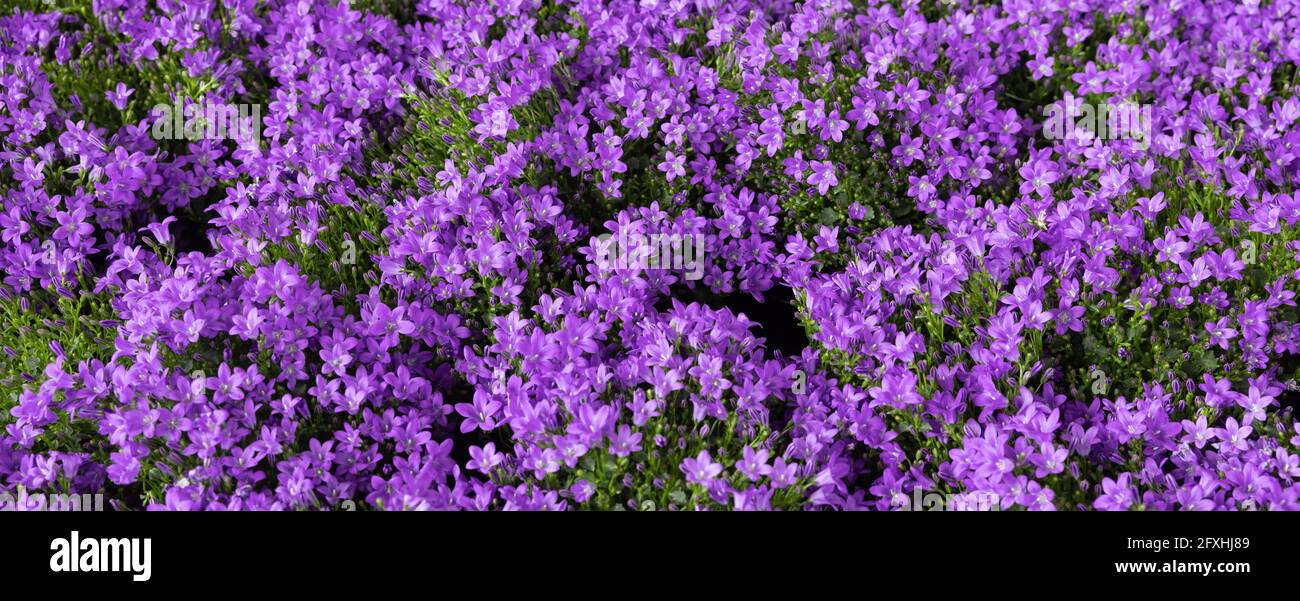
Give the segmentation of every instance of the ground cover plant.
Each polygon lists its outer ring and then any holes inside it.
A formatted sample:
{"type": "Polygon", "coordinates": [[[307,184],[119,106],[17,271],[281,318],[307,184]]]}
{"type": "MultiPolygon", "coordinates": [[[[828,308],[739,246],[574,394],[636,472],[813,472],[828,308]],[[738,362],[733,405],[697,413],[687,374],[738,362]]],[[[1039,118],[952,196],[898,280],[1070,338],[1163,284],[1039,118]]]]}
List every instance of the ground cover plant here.
{"type": "Polygon", "coordinates": [[[317,0],[6,0],[0,25],[0,499],[35,507],[59,495],[103,494],[113,509],[818,510],[965,508],[1013,510],[1288,510],[1300,508],[1300,372],[1300,72],[1300,5],[1294,0],[862,0],[317,0]]]}

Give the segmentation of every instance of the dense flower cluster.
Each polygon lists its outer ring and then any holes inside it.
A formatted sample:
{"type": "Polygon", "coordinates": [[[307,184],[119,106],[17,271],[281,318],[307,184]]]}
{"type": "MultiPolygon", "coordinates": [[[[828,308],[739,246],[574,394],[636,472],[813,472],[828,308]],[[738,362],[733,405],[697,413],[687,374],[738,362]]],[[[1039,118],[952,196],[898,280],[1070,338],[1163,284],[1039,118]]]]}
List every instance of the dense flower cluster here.
{"type": "Polygon", "coordinates": [[[702,0],[21,0],[0,22],[0,489],[28,500],[42,494],[103,492],[120,509],[905,509],[919,492],[997,500],[999,509],[1300,509],[1300,307],[1300,4],[1293,0],[798,1],[702,0]],[[172,131],[156,106],[216,107],[172,131]],[[248,135],[223,137],[202,126],[224,118],[248,135]]]}

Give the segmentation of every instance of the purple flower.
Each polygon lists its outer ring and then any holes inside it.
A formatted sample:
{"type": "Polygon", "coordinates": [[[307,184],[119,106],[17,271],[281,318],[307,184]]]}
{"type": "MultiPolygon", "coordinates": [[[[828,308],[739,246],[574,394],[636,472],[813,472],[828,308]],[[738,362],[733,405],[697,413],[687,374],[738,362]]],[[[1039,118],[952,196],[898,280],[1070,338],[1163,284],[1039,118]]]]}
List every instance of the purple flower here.
{"type": "Polygon", "coordinates": [[[460,403],[455,406],[455,411],[463,417],[460,427],[462,433],[470,432],[476,429],[488,431],[496,427],[496,414],[502,406],[500,402],[489,399],[488,395],[479,390],[475,392],[473,404],[467,403],[460,403]]]}
{"type": "Polygon", "coordinates": [[[119,110],[125,110],[128,99],[134,91],[123,83],[119,82],[114,90],[107,91],[105,94],[108,100],[119,110]]]}
{"type": "Polygon", "coordinates": [[[595,486],[584,480],[579,480],[569,487],[569,491],[573,496],[575,503],[585,503],[595,494],[595,486]]]}
{"type": "Polygon", "coordinates": [[[809,166],[812,170],[812,174],[808,176],[808,183],[817,187],[818,193],[824,196],[830,188],[838,184],[838,179],[836,175],[836,168],[834,163],[830,161],[814,161],[809,161],[809,166]]]}
{"type": "Polygon", "coordinates": [[[491,442],[487,442],[483,447],[471,446],[469,451],[471,459],[466,465],[467,468],[479,471],[489,475],[495,468],[503,462],[504,458],[502,454],[496,452],[495,444],[491,442]]]}
{"type": "Polygon", "coordinates": [[[1124,473],[1114,480],[1108,477],[1104,478],[1102,484],[1103,493],[1095,500],[1094,505],[1097,509],[1105,511],[1121,511],[1128,510],[1134,502],[1134,492],[1130,482],[1130,473],[1124,473]]]}
{"type": "Polygon", "coordinates": [[[752,447],[746,446],[743,451],[743,455],[741,461],[736,464],[737,469],[747,478],[753,481],[757,481],[768,474],[772,473],[772,467],[767,464],[769,453],[766,449],[760,449],[756,450],[752,447]]]}
{"type": "Polygon", "coordinates": [[[703,450],[694,458],[685,458],[681,464],[681,469],[686,476],[687,481],[695,484],[706,485],[719,476],[723,470],[723,465],[713,462],[712,458],[707,450],[703,450]]]}

